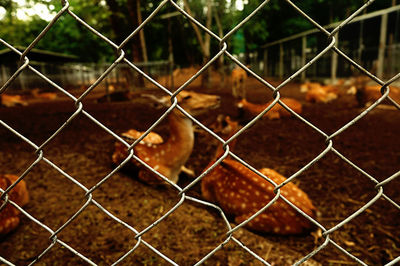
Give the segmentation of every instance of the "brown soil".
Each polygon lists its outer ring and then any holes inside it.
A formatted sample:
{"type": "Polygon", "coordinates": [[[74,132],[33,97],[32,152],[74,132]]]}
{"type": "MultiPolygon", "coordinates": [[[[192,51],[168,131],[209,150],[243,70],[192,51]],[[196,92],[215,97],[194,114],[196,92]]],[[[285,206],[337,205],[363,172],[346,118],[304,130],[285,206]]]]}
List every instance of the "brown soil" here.
{"type": "MultiPolygon", "coordinates": [[[[260,120],[240,136],[234,152],[256,168],[270,167],[287,176],[291,176],[321,153],[326,147],[325,138],[306,124],[293,118],[277,120],[260,120]]],[[[377,195],[376,184],[333,153],[329,153],[296,178],[294,182],[310,196],[320,213],[318,220],[326,229],[330,229],[359,209],[377,195]]],[[[178,264],[189,265],[196,263],[226,239],[226,226],[217,211],[186,199],[181,206],[163,221],[143,235],[142,239],[178,264]]],[[[334,148],[377,180],[382,181],[400,170],[400,111],[381,109],[372,112],[333,139],[334,148]]],[[[87,188],[91,188],[113,170],[111,163],[114,138],[84,115],[80,114],[44,148],[44,156],[87,188]]],[[[400,255],[399,210],[382,197],[368,209],[330,235],[330,239],[367,264],[381,266],[400,255]]],[[[138,231],[145,229],[179,202],[181,198],[175,189],[145,185],[127,173],[117,172],[93,192],[93,198],[111,213],[138,231]]],[[[108,216],[91,202],[81,214],[58,234],[59,239],[97,264],[109,265],[133,248],[137,242],[134,233],[108,216]]],[[[39,221],[55,231],[66,222],[87,202],[84,190],[42,160],[25,178],[31,198],[25,210],[39,221]]],[[[59,98],[58,100],[32,104],[26,107],[0,108],[0,118],[38,146],[57,130],[76,109],[72,101],[59,98]]],[[[299,236],[285,236],[263,235],[241,229],[233,235],[258,255],[274,265],[288,265],[311,252],[324,242],[325,238],[317,238],[310,234],[299,236]]],[[[131,128],[146,130],[164,111],[156,110],[150,101],[144,98],[134,97],[130,102],[95,103],[92,99],[84,102],[84,110],[116,133],[120,133],[131,128]]],[[[0,257],[18,265],[27,265],[52,244],[49,232],[24,215],[19,226],[14,232],[0,238],[0,257]]],[[[303,102],[303,117],[329,135],[336,131],[362,112],[352,96],[344,96],[328,104],[312,104],[304,102],[304,95],[300,94],[298,84],[292,83],[282,89],[282,95],[296,98],[303,102]]],[[[0,132],[0,164],[2,173],[22,174],[37,157],[33,148],[2,126],[0,132]]],[[[205,265],[260,265],[257,260],[234,241],[230,241],[206,261],[205,265]]],[[[206,132],[197,132],[195,147],[187,166],[199,174],[213,157],[217,142],[206,132]]],[[[227,85],[223,88],[215,86],[209,89],[196,91],[222,95],[221,107],[197,118],[209,127],[220,112],[238,119],[238,111],[227,85]]],[[[80,265],[84,261],[57,243],[40,260],[40,265],[80,265]]],[[[331,243],[310,259],[309,264],[344,265],[357,264],[331,243]]],[[[162,265],[168,263],[141,242],[137,249],[124,259],[122,265],[162,265]]],[[[248,101],[261,103],[270,99],[270,93],[258,82],[248,81],[248,101]]],[[[384,186],[384,192],[392,201],[400,203],[399,178],[384,186]]],[[[187,195],[202,199],[198,184],[189,191],[187,195]]],[[[155,130],[166,137],[167,125],[163,121],[155,130]]],[[[192,180],[183,174],[178,184],[182,187],[192,180]]]]}

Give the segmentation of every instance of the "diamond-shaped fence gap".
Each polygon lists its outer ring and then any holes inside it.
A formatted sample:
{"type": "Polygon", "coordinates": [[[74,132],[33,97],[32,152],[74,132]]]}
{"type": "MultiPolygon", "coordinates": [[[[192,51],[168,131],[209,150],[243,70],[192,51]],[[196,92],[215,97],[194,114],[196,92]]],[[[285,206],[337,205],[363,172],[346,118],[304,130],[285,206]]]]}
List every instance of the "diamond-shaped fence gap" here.
{"type": "MultiPolygon", "coordinates": [[[[310,193],[310,197],[318,197],[318,208],[321,215],[318,220],[325,228],[330,229],[338,224],[367,204],[378,194],[375,188],[375,183],[371,181],[352,167],[338,158],[334,154],[330,153],[324,158],[323,158],[303,174],[310,177],[314,180],[318,180],[317,191],[324,191],[324,194],[314,195],[314,191],[310,193]],[[334,202],[336,204],[328,204],[334,202]]],[[[367,237],[368,233],[361,232],[360,230],[364,230],[363,224],[371,224],[368,230],[369,234],[380,234],[378,229],[385,219],[387,221],[392,221],[391,226],[395,227],[398,221],[391,216],[398,214],[398,209],[390,203],[381,198],[373,204],[366,210],[334,232],[332,234],[333,240],[343,247],[350,247],[351,250],[359,254],[364,252],[356,240],[360,237],[365,237],[361,243],[374,246],[373,238],[367,237]],[[337,234],[341,234],[347,236],[345,244],[338,243],[337,234]],[[386,210],[384,215],[380,211],[383,207],[386,210]]],[[[307,182],[301,182],[302,185],[307,186],[307,182]]],[[[365,256],[359,256],[362,260],[366,258],[365,256]]],[[[320,254],[325,254],[324,249],[320,254]]],[[[318,261],[319,255],[315,255],[318,261]]]]}
{"type": "Polygon", "coordinates": [[[16,265],[21,264],[28,264],[34,260],[35,258],[52,244],[52,241],[49,239],[51,235],[48,231],[41,226],[32,221],[28,217],[21,215],[20,219],[20,224],[14,234],[9,234],[3,237],[2,238],[0,253],[0,257],[1,257],[16,265]],[[26,245],[26,239],[35,239],[35,244],[30,245],[26,245]]]}
{"type": "Polygon", "coordinates": [[[300,121],[294,118],[286,118],[273,120],[265,119],[261,120],[245,131],[237,138],[237,142],[234,151],[238,156],[249,162],[258,169],[264,167],[272,168],[280,172],[289,174],[295,172],[308,163],[325,149],[324,138],[308,127],[300,121]],[[255,156],[245,151],[251,144],[253,151],[260,156],[255,156]],[[298,134],[292,135],[294,128],[298,134]],[[312,143],[312,145],[306,145],[306,143],[312,143]],[[285,139],[284,143],[279,140],[285,139]],[[257,142],[257,145],[252,144],[257,142]],[[303,156],[298,156],[300,154],[303,156]]]}
{"type": "MultiPolygon", "coordinates": [[[[241,229],[235,233],[234,236],[236,241],[231,240],[224,248],[224,249],[214,255],[215,257],[222,256],[229,263],[249,261],[257,265],[265,265],[265,262],[271,265],[291,265],[306,255],[298,251],[296,246],[290,246],[285,243],[276,242],[273,236],[260,234],[252,232],[248,233],[245,230],[241,229]],[[244,252],[242,245],[253,252],[244,252]],[[258,256],[257,259],[254,255],[258,256]]],[[[312,258],[306,261],[303,265],[321,265],[312,258]]],[[[307,244],[303,242],[301,244],[307,244]]]]}
{"type": "Polygon", "coordinates": [[[354,126],[349,128],[345,131],[334,138],[334,147],[348,159],[375,178],[380,182],[399,171],[398,158],[398,151],[388,147],[398,147],[400,144],[397,135],[400,134],[396,121],[400,118],[400,113],[396,110],[389,110],[376,108],[358,122],[356,127],[354,126]],[[387,150],[383,151],[378,147],[387,146],[387,150]]]}
{"type": "MultiPolygon", "coordinates": [[[[346,225],[347,226],[346,230],[351,232],[350,236],[356,245],[362,245],[365,253],[359,256],[358,257],[363,259],[368,265],[379,263],[386,264],[399,255],[399,251],[396,247],[398,244],[400,239],[395,233],[396,229],[399,225],[399,222],[395,219],[393,219],[394,216],[399,215],[399,210],[392,205],[387,201],[381,198],[363,213],[346,225]],[[379,253],[375,252],[378,246],[383,251],[379,253]],[[386,209],[384,213],[381,212],[382,209],[386,209]]],[[[335,240],[334,236],[334,240],[343,247],[346,247],[346,243],[342,244],[335,240]]],[[[338,234],[340,235],[342,229],[338,229],[338,234]]]]}
{"type": "MultiPolygon", "coordinates": [[[[294,65],[298,66],[298,62],[294,62],[294,60],[300,60],[300,64],[304,65],[304,63],[314,62],[305,69],[304,74],[300,74],[299,78],[302,75],[310,79],[314,79],[323,76],[330,76],[329,72],[332,56],[332,52],[324,50],[331,44],[331,42],[326,35],[320,32],[315,32],[303,37],[299,37],[292,41],[284,44],[280,44],[284,47],[286,46],[288,47],[283,49],[284,53],[284,59],[286,55],[287,60],[287,64],[294,65]],[[298,57],[298,52],[294,52],[296,56],[292,58],[291,55],[293,49],[299,49],[300,45],[301,52],[305,54],[305,62],[301,62],[301,57],[302,56],[298,57]],[[321,56],[315,61],[317,55],[321,56]]],[[[335,42],[335,47],[337,44],[335,42]]]]}
{"type": "MultiPolygon", "coordinates": [[[[114,146],[115,138],[107,132],[101,128],[84,114],[78,114],[75,118],[44,147],[45,156],[55,164],[71,175],[76,178],[86,186],[91,187],[110,172],[111,158],[114,146]]],[[[86,110],[89,112],[97,112],[100,122],[105,120],[107,125],[112,129],[115,124],[108,124],[118,113],[110,113],[106,106],[102,105],[88,104],[86,110]]],[[[38,126],[42,123],[52,124],[58,120],[51,115],[45,115],[35,121],[38,126]]],[[[62,108],[64,103],[58,101],[57,106],[58,110],[57,115],[62,117],[68,111],[68,107],[62,108]]]]}
{"type": "Polygon", "coordinates": [[[48,140],[57,130],[65,128],[65,122],[70,118],[76,117],[77,113],[76,112],[77,108],[72,101],[67,100],[62,102],[44,102],[39,105],[34,104],[30,105],[26,108],[20,109],[13,109],[19,111],[11,112],[8,115],[3,117],[3,121],[23,135],[39,146],[48,140]]]}
{"type": "MultiPolygon", "coordinates": [[[[142,235],[143,239],[178,264],[183,264],[187,263],[194,264],[206,255],[227,238],[226,234],[226,224],[218,218],[218,214],[215,216],[207,211],[202,205],[194,204],[190,201],[185,200],[182,205],[178,208],[162,222],[149,231],[142,235]],[[175,244],[169,246],[163,244],[166,242],[175,244]],[[188,220],[185,218],[187,215],[192,217],[188,220]],[[190,256],[183,255],[184,250],[190,256]]],[[[165,211],[163,207],[158,204],[154,205],[151,201],[146,199],[148,208],[147,215],[135,219],[146,219],[148,223],[155,218],[159,218],[165,211]]],[[[165,199],[170,201],[169,197],[165,199]]]]}
{"type": "MultiPolygon", "coordinates": [[[[116,261],[120,257],[130,250],[137,243],[134,232],[112,219],[101,210],[91,203],[82,213],[63,230],[58,235],[59,238],[77,251],[85,256],[97,264],[105,263],[109,265],[116,261]],[[108,251],[106,256],[103,255],[106,249],[108,251]]],[[[49,258],[54,256],[58,259],[64,261],[71,257],[71,253],[63,247],[62,250],[54,249],[55,254],[49,254],[49,258]]],[[[112,206],[114,202],[110,201],[105,207],[107,209],[112,209],[111,212],[118,213],[118,210],[113,210],[112,206]]],[[[80,259],[76,257],[72,260],[78,262],[80,259]]],[[[46,261],[46,256],[42,261],[46,261]]]]}
{"type": "MultiPolygon", "coordinates": [[[[390,217],[398,214],[398,210],[394,208],[391,204],[380,199],[354,219],[347,223],[341,228],[331,234],[331,240],[349,253],[368,265],[381,264],[385,264],[389,262],[399,255],[399,251],[395,247],[400,240],[394,232],[398,226],[398,222],[390,217]],[[384,214],[380,212],[381,208],[387,210],[384,214]],[[382,252],[375,252],[378,248],[382,252]]],[[[344,261],[351,261],[350,257],[342,253],[338,248],[339,253],[337,257],[344,261]]],[[[363,203],[355,200],[352,204],[362,207],[363,203]]],[[[316,259],[320,256],[325,256],[323,249],[320,254],[316,255],[316,259]]],[[[341,218],[332,218],[332,222],[341,220],[341,218]]]]}
{"type": "MultiPolygon", "coordinates": [[[[39,154],[35,154],[35,149],[30,145],[19,138],[7,129],[0,126],[0,134],[5,142],[3,142],[1,146],[2,148],[1,153],[0,164],[4,170],[1,171],[1,174],[12,174],[20,176],[24,171],[39,158],[39,154]]],[[[1,108],[0,113],[1,115],[1,108]]]]}
{"type": "Polygon", "coordinates": [[[47,225],[54,230],[61,226],[86,203],[85,192],[82,188],[73,183],[67,178],[55,169],[42,160],[41,162],[34,167],[26,180],[28,189],[30,193],[31,202],[35,204],[29,205],[29,213],[36,218],[47,225]],[[49,189],[53,190],[50,192],[45,192],[49,189]],[[46,215],[46,213],[51,213],[50,215],[46,215]]]}

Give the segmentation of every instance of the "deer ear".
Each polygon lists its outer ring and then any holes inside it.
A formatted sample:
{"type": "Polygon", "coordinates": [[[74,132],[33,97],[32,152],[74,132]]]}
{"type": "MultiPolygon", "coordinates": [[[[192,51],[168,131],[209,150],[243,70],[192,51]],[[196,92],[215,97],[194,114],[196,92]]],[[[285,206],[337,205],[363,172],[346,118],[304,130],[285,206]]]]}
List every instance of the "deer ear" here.
{"type": "Polygon", "coordinates": [[[171,97],[169,96],[162,96],[164,97],[160,97],[158,101],[163,107],[170,107],[171,105],[171,97]]]}
{"type": "Polygon", "coordinates": [[[149,98],[154,101],[154,104],[153,104],[155,108],[160,109],[164,107],[168,107],[172,105],[171,104],[170,96],[166,96],[158,97],[154,95],[150,94],[143,94],[140,96],[144,97],[149,98]]]}

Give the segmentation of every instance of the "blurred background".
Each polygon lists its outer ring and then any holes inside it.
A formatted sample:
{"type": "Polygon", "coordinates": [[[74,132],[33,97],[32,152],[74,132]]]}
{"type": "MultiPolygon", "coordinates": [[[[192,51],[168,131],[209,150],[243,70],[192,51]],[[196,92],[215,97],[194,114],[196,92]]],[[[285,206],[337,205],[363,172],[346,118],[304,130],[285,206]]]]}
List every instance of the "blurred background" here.
{"type": "MultiPolygon", "coordinates": [[[[265,76],[283,78],[297,70],[328,45],[326,35],[322,33],[286,3],[282,1],[271,1],[237,31],[227,39],[228,51],[236,56],[258,74],[265,76]]],[[[203,65],[219,51],[220,46],[217,40],[191,23],[171,5],[165,5],[124,47],[128,59],[154,78],[172,73],[173,69],[203,65]]],[[[29,54],[31,65],[64,88],[72,90],[87,87],[117,58],[117,51],[101,38],[84,27],[65,12],[29,54]]],[[[400,15],[396,0],[384,0],[375,2],[362,12],[357,19],[340,31],[340,36],[335,36],[338,40],[338,47],[350,57],[380,77],[390,77],[400,71],[400,43],[399,38],[400,15]]],[[[97,31],[116,44],[120,44],[152,13],[159,3],[147,0],[70,0],[70,10],[97,31]]],[[[39,0],[0,0],[0,38],[22,51],[33,41],[62,7],[61,1],[39,0]]],[[[229,0],[180,0],[176,3],[183,7],[199,21],[217,35],[221,36],[227,33],[252,12],[263,1],[229,0]]],[[[319,1],[307,0],[297,4],[300,8],[321,25],[325,25],[328,30],[357,10],[365,2],[361,0],[319,1]]],[[[354,76],[350,64],[345,64],[342,58],[330,52],[300,76],[302,80],[309,78],[314,79],[344,77],[354,76]]],[[[137,89],[145,86],[143,77],[124,64],[120,64],[100,87],[104,88],[112,84],[114,89],[137,89]]],[[[2,84],[18,68],[19,56],[0,44],[0,79],[2,84]]],[[[30,90],[34,83],[36,88],[47,89],[48,85],[35,74],[24,71],[11,86],[17,90],[30,90]]],[[[231,61],[221,57],[217,64],[212,66],[222,74],[229,74],[234,66],[231,61]]],[[[207,74],[202,78],[208,80],[207,74]]]]}

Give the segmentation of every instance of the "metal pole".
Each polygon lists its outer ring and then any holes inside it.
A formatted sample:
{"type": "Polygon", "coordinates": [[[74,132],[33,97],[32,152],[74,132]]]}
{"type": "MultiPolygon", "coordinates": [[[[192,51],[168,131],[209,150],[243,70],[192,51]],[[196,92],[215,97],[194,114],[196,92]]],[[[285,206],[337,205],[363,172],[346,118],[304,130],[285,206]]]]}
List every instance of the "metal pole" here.
{"type": "Polygon", "coordinates": [[[379,78],[383,78],[384,59],[385,55],[386,43],[387,30],[388,14],[383,14],[381,17],[380,39],[379,46],[377,64],[377,73],[376,73],[379,78]]]}
{"type": "Polygon", "coordinates": [[[264,51],[264,70],[263,68],[264,77],[267,77],[268,75],[268,48],[265,48],[264,51]]]}
{"type": "MultiPolygon", "coordinates": [[[[334,83],[335,83],[337,76],[337,72],[338,58],[338,54],[334,52],[332,52],[331,61],[331,82],[334,83]]],[[[336,40],[336,47],[338,47],[339,40],[339,36],[337,31],[334,36],[336,40]]]]}
{"type": "MultiPolygon", "coordinates": [[[[304,66],[306,63],[306,59],[307,43],[307,36],[303,36],[302,39],[302,45],[301,62],[301,66],[304,66]]],[[[301,74],[301,81],[304,82],[306,78],[306,73],[304,70],[301,74]]]]}
{"type": "Polygon", "coordinates": [[[284,44],[280,43],[279,48],[279,71],[278,75],[281,80],[283,77],[284,66],[283,64],[284,54],[283,45],[284,44]]]}

